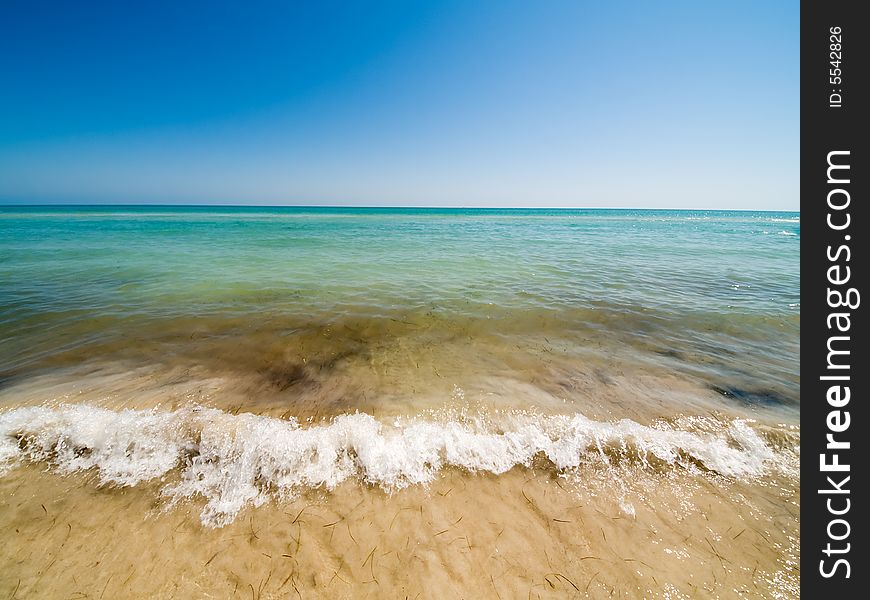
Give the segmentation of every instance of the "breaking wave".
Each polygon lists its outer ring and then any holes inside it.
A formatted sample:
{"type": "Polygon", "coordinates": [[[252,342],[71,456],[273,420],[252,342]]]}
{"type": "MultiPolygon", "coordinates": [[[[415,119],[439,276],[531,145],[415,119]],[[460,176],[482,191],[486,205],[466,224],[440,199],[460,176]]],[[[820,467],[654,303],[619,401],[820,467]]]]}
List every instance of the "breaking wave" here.
{"type": "Polygon", "coordinates": [[[290,497],[308,488],[332,488],[353,477],[389,491],[432,481],[443,467],[457,467],[473,472],[505,473],[517,465],[531,466],[542,459],[564,474],[588,462],[629,460],[650,468],[672,467],[712,471],[727,477],[763,476],[777,456],[774,450],[746,421],[734,420],[713,428],[693,427],[682,429],[666,422],[649,427],[626,419],[611,423],[591,420],[582,415],[503,414],[495,418],[438,419],[425,417],[403,418],[388,424],[363,413],[341,415],[321,424],[302,426],[294,419],[286,420],[250,414],[232,414],[198,406],[170,412],[135,410],[114,411],[85,405],[65,405],[57,408],[31,407],[13,409],[0,414],[0,475],[23,462],[42,462],[61,473],[94,470],[102,483],[129,486],[167,476],[161,492],[173,501],[201,497],[206,501],[201,516],[204,525],[221,526],[231,522],[246,505],[259,506],[273,497],[290,497]]]}

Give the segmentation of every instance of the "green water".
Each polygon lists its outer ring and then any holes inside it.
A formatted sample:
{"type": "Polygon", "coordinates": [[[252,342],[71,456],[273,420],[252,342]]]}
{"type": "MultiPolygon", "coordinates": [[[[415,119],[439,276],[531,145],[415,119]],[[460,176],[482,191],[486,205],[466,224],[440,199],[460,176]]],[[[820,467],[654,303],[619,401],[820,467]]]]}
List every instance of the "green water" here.
{"type": "Polygon", "coordinates": [[[53,370],[120,358],[133,363],[186,361],[259,370],[302,343],[317,339],[317,355],[329,366],[354,352],[372,363],[375,349],[392,348],[394,358],[428,345],[452,343],[482,359],[463,361],[466,378],[531,368],[511,361],[511,347],[519,358],[543,338],[566,353],[566,361],[597,357],[605,369],[628,359],[701,380],[729,401],[799,410],[800,226],[798,213],[628,210],[529,210],[170,207],[146,207],[2,207],[0,217],[0,377],[7,384],[53,370]],[[499,368],[486,367],[488,349],[498,346],[499,368]]]}

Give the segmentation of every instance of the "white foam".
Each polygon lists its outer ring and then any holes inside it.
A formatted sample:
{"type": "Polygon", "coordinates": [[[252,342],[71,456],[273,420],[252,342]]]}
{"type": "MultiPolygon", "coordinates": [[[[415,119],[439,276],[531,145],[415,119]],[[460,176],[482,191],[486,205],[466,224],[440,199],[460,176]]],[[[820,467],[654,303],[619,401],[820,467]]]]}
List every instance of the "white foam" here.
{"type": "Polygon", "coordinates": [[[760,476],[766,471],[775,454],[745,421],[736,420],[714,432],[681,430],[664,424],[651,428],[627,419],[612,423],[593,421],[582,415],[501,414],[497,419],[487,418],[452,420],[415,417],[386,424],[367,414],[343,414],[324,424],[301,428],[295,419],[284,420],[249,414],[232,415],[218,410],[198,407],[169,412],[123,410],[118,412],[84,405],[65,405],[57,408],[35,407],[13,409],[0,414],[0,469],[8,470],[21,461],[41,461],[64,473],[94,469],[102,482],[128,487],[178,471],[162,489],[173,501],[193,497],[204,497],[203,524],[218,526],[231,522],[246,505],[260,505],[274,496],[291,496],[306,488],[333,488],[351,477],[392,490],[432,481],[445,465],[499,474],[519,465],[530,466],[536,456],[546,457],[558,471],[570,471],[591,460],[633,459],[644,465],[665,464],[688,468],[702,467],[729,477],[760,476]]]}

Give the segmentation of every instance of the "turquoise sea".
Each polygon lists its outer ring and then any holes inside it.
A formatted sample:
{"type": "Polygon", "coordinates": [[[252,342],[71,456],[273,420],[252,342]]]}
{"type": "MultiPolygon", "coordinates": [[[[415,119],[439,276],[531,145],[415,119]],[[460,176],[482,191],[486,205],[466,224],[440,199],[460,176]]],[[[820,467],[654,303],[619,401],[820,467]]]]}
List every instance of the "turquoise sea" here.
{"type": "Polygon", "coordinates": [[[548,376],[570,378],[570,367],[551,373],[542,367],[540,343],[581,364],[595,363],[602,374],[634,366],[668,372],[717,392],[724,408],[736,406],[781,410],[795,418],[799,407],[800,224],[799,213],[642,210],[330,208],[115,206],[0,207],[0,379],[4,386],[59,369],[75,370],[101,364],[206,366],[211,372],[270,373],[279,388],[302,378],[310,360],[346,375],[356,366],[381,362],[395,381],[381,381],[372,391],[393,396],[407,392],[410,411],[415,402],[402,383],[409,353],[466,387],[486,377],[511,377],[553,391],[554,381],[538,381],[548,376]],[[305,342],[311,347],[309,360],[291,348],[305,342]]]}

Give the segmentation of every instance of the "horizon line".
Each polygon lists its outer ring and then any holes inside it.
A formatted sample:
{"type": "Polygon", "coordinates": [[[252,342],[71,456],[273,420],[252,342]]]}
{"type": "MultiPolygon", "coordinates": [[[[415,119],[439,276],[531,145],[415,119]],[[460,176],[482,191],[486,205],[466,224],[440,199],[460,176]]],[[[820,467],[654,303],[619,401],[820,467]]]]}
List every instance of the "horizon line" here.
{"type": "Polygon", "coordinates": [[[135,202],[121,203],[98,203],[52,202],[44,203],[4,202],[0,201],[0,208],[13,207],[129,207],[194,208],[198,207],[227,208],[297,208],[372,209],[425,209],[429,210],[446,209],[477,210],[656,210],[679,211],[716,211],[739,212],[790,212],[799,213],[800,209],[785,209],[725,208],[661,207],[609,206],[484,206],[464,205],[454,206],[432,205],[358,205],[336,204],[244,204],[222,203],[139,203],[135,202]]]}

